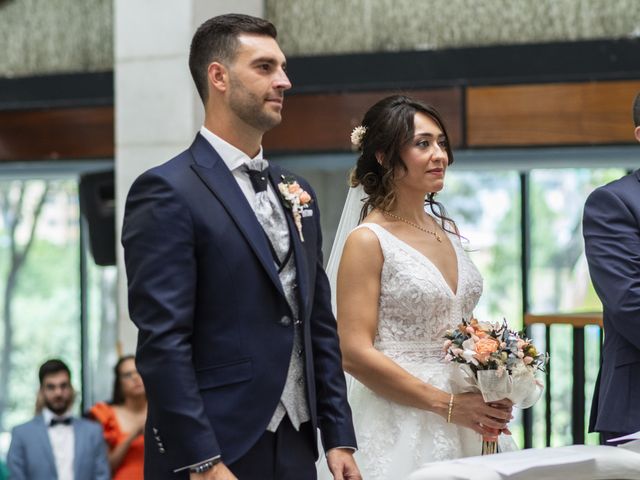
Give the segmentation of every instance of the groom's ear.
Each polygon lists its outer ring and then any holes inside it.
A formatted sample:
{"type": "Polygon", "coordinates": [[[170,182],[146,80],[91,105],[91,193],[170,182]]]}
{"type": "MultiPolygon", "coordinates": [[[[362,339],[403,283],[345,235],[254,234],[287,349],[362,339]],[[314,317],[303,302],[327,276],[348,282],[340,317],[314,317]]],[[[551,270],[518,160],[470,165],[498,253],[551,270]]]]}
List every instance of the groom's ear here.
{"type": "Polygon", "coordinates": [[[221,63],[217,62],[212,62],[208,67],[208,79],[210,88],[222,92],[226,91],[228,87],[229,77],[228,71],[226,67],[221,63]]]}
{"type": "Polygon", "coordinates": [[[640,143],[640,126],[639,126],[635,128],[635,137],[640,143]]]}

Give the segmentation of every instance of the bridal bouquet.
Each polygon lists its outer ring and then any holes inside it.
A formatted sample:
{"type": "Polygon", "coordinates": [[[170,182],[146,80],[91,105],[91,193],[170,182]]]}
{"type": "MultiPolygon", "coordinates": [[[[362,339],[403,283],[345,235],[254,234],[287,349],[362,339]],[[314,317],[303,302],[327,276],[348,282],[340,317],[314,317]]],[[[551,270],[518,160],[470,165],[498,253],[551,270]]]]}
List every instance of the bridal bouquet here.
{"type": "MultiPolygon", "coordinates": [[[[460,363],[460,367],[453,378],[455,385],[463,391],[480,390],[486,403],[507,398],[520,408],[529,408],[538,400],[542,392],[542,385],[534,378],[537,370],[543,371],[549,355],[539,352],[529,339],[519,333],[509,329],[505,320],[502,324],[480,322],[475,319],[463,320],[457,329],[445,332],[444,361],[460,363]]],[[[483,454],[497,452],[497,439],[493,438],[483,438],[483,454]]]]}

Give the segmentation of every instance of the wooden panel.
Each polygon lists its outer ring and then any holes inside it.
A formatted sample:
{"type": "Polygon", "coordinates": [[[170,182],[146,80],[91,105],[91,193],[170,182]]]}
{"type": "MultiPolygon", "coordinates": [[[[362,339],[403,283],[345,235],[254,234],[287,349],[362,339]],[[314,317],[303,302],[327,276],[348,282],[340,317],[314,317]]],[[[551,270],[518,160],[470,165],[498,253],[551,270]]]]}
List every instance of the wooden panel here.
{"type": "Polygon", "coordinates": [[[640,80],[604,82],[480,87],[468,87],[467,92],[467,143],[469,147],[506,146],[635,143],[631,110],[634,97],[640,90],[640,80]]]}
{"type": "MultiPolygon", "coordinates": [[[[351,129],[360,123],[367,109],[379,100],[395,92],[385,91],[362,93],[291,95],[285,97],[282,123],[270,132],[265,135],[263,143],[267,152],[351,151],[350,138],[351,129]]],[[[448,88],[446,89],[423,90],[406,92],[410,96],[434,105],[443,117],[453,146],[460,146],[462,139],[462,96],[460,88],[448,88]]]]}
{"type": "Polygon", "coordinates": [[[598,325],[602,328],[602,313],[587,313],[565,314],[558,314],[536,315],[527,313],[524,317],[524,325],[543,324],[547,325],[566,324],[572,325],[575,327],[584,327],[588,325],[598,325]]]}
{"type": "Polygon", "coordinates": [[[0,161],[62,159],[111,158],[114,154],[114,114],[112,106],[97,107],[18,111],[0,111],[0,161]]]}

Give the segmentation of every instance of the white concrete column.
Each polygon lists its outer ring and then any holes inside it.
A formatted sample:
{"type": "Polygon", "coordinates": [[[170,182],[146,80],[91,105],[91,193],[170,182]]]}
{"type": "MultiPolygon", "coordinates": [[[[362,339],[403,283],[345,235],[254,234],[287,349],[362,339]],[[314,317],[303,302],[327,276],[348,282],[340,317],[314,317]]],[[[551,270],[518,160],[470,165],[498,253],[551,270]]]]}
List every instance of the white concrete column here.
{"type": "Polygon", "coordinates": [[[115,160],[118,268],[119,272],[118,319],[118,338],[120,350],[124,353],[135,352],[137,332],[128,315],[126,281],[120,237],[125,199],[131,184],[138,175],[150,167],[165,162],[189,146],[203,121],[203,108],[188,70],[188,53],[192,35],[200,24],[212,16],[233,12],[262,16],[264,11],[263,0],[114,0],[114,18],[115,54],[114,63],[115,85],[115,116],[116,156],[115,160]]]}

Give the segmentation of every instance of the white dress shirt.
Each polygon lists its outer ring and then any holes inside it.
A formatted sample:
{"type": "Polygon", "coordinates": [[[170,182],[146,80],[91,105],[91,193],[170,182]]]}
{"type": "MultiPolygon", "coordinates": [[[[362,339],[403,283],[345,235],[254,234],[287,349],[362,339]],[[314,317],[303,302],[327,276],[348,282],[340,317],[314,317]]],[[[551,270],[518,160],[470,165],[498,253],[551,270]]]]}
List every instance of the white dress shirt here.
{"type": "MultiPolygon", "coordinates": [[[[213,133],[203,125],[200,130],[201,135],[209,142],[220,156],[233,175],[252,208],[255,211],[256,194],[249,177],[243,170],[243,166],[251,159],[263,159],[263,151],[261,147],[257,155],[252,158],[237,148],[213,133]]],[[[283,213],[285,212],[270,181],[267,185],[268,192],[272,205],[283,213]]]]}
{"type": "Polygon", "coordinates": [[[53,427],[49,426],[53,418],[59,419],[70,418],[71,414],[67,412],[61,416],[55,415],[52,411],[45,407],[42,412],[44,422],[47,428],[49,438],[53,452],[57,472],[58,476],[58,480],[74,480],[74,460],[75,438],[73,424],[67,425],[63,424],[59,424],[53,427]]]}

